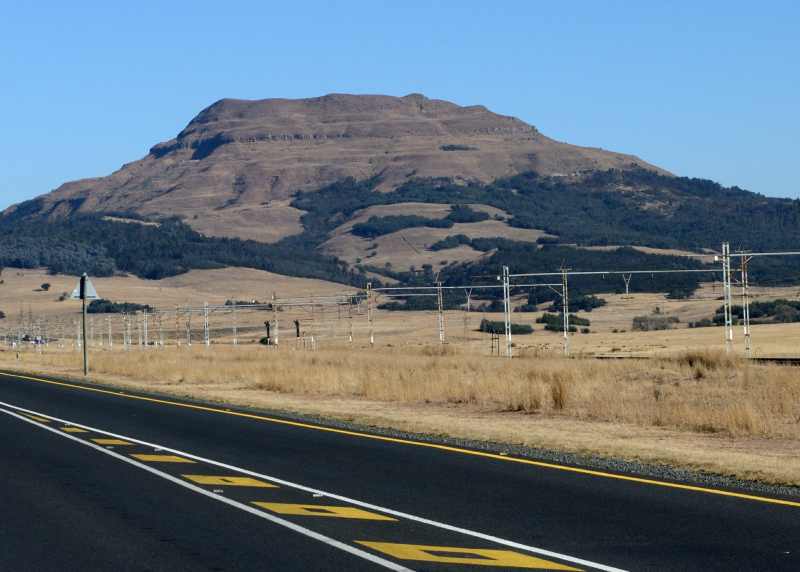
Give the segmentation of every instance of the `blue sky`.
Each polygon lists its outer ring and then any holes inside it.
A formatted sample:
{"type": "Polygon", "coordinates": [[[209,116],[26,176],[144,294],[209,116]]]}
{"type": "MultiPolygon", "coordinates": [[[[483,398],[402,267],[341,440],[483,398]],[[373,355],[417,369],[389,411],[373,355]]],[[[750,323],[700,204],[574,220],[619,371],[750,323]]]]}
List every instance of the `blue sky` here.
{"type": "Polygon", "coordinates": [[[171,138],[202,108],[221,98],[310,97],[332,92],[404,94],[416,92],[465,104],[484,104],[496,112],[518,116],[556,139],[636,154],[677,174],[708,178],[772,196],[799,196],[800,117],[800,2],[776,2],[492,1],[236,2],[22,2],[4,1],[0,23],[0,208],[48,191],[71,179],[104,175],[146,154],[152,144],[171,138]]]}

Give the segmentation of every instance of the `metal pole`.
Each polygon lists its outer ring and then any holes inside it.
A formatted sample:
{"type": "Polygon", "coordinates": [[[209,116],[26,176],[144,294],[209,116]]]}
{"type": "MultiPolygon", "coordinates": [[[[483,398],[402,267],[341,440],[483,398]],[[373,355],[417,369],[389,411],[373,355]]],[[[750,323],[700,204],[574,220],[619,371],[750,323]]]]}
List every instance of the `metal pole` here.
{"type": "Polygon", "coordinates": [[[372,283],[368,281],[367,286],[367,312],[369,331],[369,341],[371,346],[374,346],[374,340],[373,317],[373,298],[372,283]]]}
{"type": "Polygon", "coordinates": [[[746,357],[751,357],[752,351],[752,346],[751,341],[749,288],[748,265],[750,259],[746,257],[741,257],[741,276],[743,317],[743,321],[746,357]]]}
{"type": "Polygon", "coordinates": [[[276,293],[272,292],[272,297],[273,319],[275,332],[274,333],[274,344],[277,348],[279,344],[279,326],[278,309],[276,293]]]}
{"type": "MultiPolygon", "coordinates": [[[[87,309],[85,295],[84,296],[85,289],[81,288],[82,300],[82,333],[83,355],[83,370],[84,376],[88,376],[89,370],[88,344],[87,343],[87,326],[86,322],[87,318],[87,309]]],[[[81,277],[85,285],[86,276],[81,277]]]]}
{"type": "Polygon", "coordinates": [[[207,347],[210,346],[210,337],[209,314],[209,306],[207,302],[204,305],[204,343],[207,347]]]}
{"type": "Polygon", "coordinates": [[[465,343],[468,339],[468,328],[469,316],[471,309],[471,294],[472,290],[466,290],[466,313],[464,314],[463,323],[464,332],[463,336],[465,343]]]}
{"type": "Polygon", "coordinates": [[[629,289],[632,276],[631,274],[624,274],[622,275],[625,285],[625,294],[624,298],[626,299],[630,298],[630,289],[629,289]]]}
{"type": "Polygon", "coordinates": [[[445,327],[443,309],[443,304],[442,283],[437,280],[437,292],[438,314],[438,332],[440,344],[446,344],[445,333],[445,327]]]}
{"type": "Polygon", "coordinates": [[[502,271],[504,306],[504,319],[506,348],[506,358],[513,358],[513,347],[511,327],[511,311],[510,288],[510,283],[509,270],[508,266],[503,266],[502,271]]]}
{"type": "Polygon", "coordinates": [[[569,354],[569,304],[568,281],[568,274],[567,269],[562,269],[562,304],[563,324],[564,354],[568,356],[569,354]]]}
{"type": "Polygon", "coordinates": [[[722,248],[723,282],[724,304],[725,334],[725,342],[726,352],[730,353],[732,350],[733,336],[732,313],[731,269],[730,244],[723,241],[722,248]]]}
{"type": "Polygon", "coordinates": [[[238,326],[237,315],[236,304],[232,308],[233,333],[233,345],[236,346],[238,345],[238,326]]]}
{"type": "Polygon", "coordinates": [[[192,343],[191,323],[192,313],[192,309],[188,304],[186,308],[187,314],[186,330],[187,342],[187,346],[191,347],[192,343]]]}

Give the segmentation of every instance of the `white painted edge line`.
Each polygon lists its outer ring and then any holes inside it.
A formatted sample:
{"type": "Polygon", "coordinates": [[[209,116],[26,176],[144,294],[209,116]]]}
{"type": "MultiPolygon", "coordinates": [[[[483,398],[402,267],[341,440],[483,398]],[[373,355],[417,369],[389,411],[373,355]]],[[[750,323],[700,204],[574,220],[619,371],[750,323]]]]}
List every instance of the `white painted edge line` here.
{"type": "MultiPolygon", "coordinates": [[[[413,570],[316,532],[242,503],[211,492],[171,475],[103,447],[68,434],[8,410],[0,408],[0,412],[21,420],[60,436],[91,448],[141,469],[199,494],[241,510],[318,541],[396,572],[413,572],[413,570]]],[[[79,426],[72,423],[68,423],[56,418],[49,417],[50,419],[74,426],[79,426]]]]}
{"type": "MultiPolygon", "coordinates": [[[[590,567],[607,572],[628,572],[623,569],[610,566],[505,539],[491,535],[467,529],[383,507],[296,483],[205,458],[189,453],[73,422],[54,417],[50,415],[30,410],[0,401],[0,405],[19,411],[51,419],[65,424],[83,428],[91,431],[185,457],[197,461],[262,479],[277,484],[355,505],[368,509],[468,536],[536,554],[556,558],[572,563],[590,567]]],[[[40,424],[26,418],[22,418],[36,425],[40,424]]],[[[79,438],[72,437],[78,442],[86,443],[79,438]]],[[[52,429],[44,425],[40,425],[47,429],[52,429]]],[[[57,430],[52,430],[61,435],[57,430]]]]}

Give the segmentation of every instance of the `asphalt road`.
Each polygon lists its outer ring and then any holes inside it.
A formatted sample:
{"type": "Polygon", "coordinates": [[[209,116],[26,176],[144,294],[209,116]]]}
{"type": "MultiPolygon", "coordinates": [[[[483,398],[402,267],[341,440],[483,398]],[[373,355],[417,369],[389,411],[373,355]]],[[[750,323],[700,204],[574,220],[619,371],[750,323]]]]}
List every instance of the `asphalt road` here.
{"type": "Polygon", "coordinates": [[[739,492],[694,488],[527,461],[466,450],[336,430],[274,418],[132,395],[35,378],[0,374],[0,571],[141,570],[491,570],[800,570],[800,501],[789,499],[753,498],[739,492]]]}

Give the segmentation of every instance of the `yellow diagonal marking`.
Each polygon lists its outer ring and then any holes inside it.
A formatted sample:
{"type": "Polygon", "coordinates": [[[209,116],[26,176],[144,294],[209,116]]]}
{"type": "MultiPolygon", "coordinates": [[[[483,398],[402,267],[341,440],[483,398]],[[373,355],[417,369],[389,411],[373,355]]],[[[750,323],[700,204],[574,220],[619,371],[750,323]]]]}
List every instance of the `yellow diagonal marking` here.
{"type": "Polygon", "coordinates": [[[254,502],[253,504],[278,514],[287,515],[339,518],[384,521],[396,521],[396,519],[380,514],[367,511],[356,507],[340,506],[332,506],[260,502],[254,502]]]}
{"type": "Polygon", "coordinates": [[[251,477],[233,476],[194,475],[182,475],[182,477],[195,483],[203,485],[213,485],[243,487],[266,488],[278,488],[277,486],[251,477]]]}
{"type": "Polygon", "coordinates": [[[51,421],[50,419],[44,418],[39,416],[27,414],[26,416],[35,421],[42,423],[50,423],[51,421]]]}
{"type": "Polygon", "coordinates": [[[61,430],[68,433],[86,433],[90,432],[88,430],[77,427],[62,427],[61,430]]]}
{"type": "Polygon", "coordinates": [[[175,455],[149,454],[132,454],[131,456],[139,460],[147,462],[177,463],[195,463],[195,461],[175,455]]]}
{"type": "Polygon", "coordinates": [[[90,440],[99,445],[110,446],[128,446],[133,444],[131,443],[120,439],[108,438],[98,438],[90,440]]]}
{"type": "Polygon", "coordinates": [[[576,571],[581,572],[579,569],[518,552],[508,550],[421,545],[389,543],[385,542],[357,541],[357,543],[400,560],[407,560],[476,566],[515,568],[547,570],[576,571]]]}

